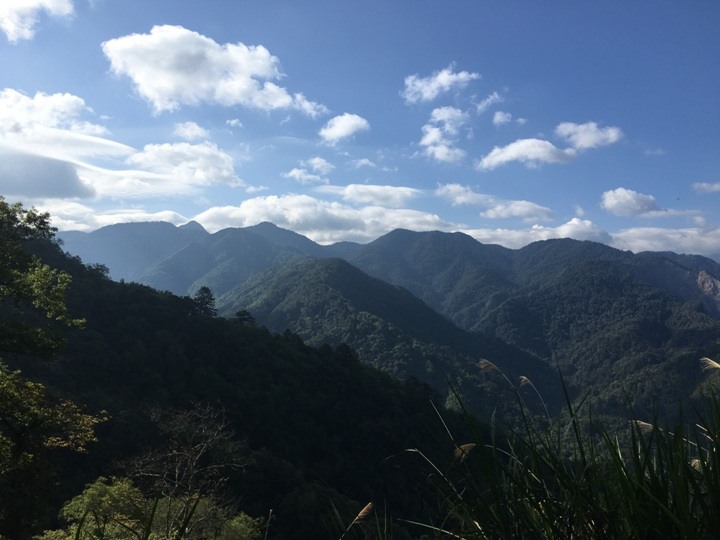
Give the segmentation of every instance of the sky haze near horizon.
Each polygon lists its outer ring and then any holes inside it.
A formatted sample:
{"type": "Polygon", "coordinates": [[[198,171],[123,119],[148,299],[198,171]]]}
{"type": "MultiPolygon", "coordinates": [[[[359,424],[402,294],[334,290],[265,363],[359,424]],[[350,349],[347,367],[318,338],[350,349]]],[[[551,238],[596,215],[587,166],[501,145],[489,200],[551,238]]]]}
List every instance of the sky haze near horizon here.
{"type": "Polygon", "coordinates": [[[324,243],[345,240],[367,242],[395,229],[463,231],[481,241],[517,248],[533,241],[561,237],[599,241],[621,249],[678,251],[720,257],[720,37],[720,4],[713,2],[532,2],[407,0],[391,2],[176,0],[3,0],[0,6],[0,195],[49,211],[60,230],[89,230],[117,222],[161,220],[181,224],[194,219],[211,231],[269,221],[324,243]]]}

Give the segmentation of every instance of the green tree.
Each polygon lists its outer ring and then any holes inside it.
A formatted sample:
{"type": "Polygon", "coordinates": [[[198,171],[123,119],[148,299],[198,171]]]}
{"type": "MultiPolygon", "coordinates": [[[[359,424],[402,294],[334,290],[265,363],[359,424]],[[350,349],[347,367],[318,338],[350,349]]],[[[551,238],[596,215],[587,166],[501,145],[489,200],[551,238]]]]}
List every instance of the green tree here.
{"type": "MultiPolygon", "coordinates": [[[[48,452],[59,449],[82,451],[94,439],[93,428],[99,419],[85,414],[79,406],[48,391],[43,385],[24,378],[19,371],[9,369],[0,357],[0,534],[14,539],[28,536],[40,511],[38,500],[47,490],[47,483],[50,473],[46,459],[48,452]]],[[[27,210],[19,204],[10,205],[0,196],[0,354],[50,354],[63,344],[62,338],[42,321],[49,319],[68,325],[81,326],[83,321],[70,318],[64,299],[71,280],[66,273],[52,269],[26,250],[28,242],[35,240],[50,241],[55,230],[49,225],[49,216],[33,209],[27,210]]]]}
{"type": "Polygon", "coordinates": [[[217,314],[215,300],[214,296],[210,288],[206,286],[201,286],[193,297],[195,305],[196,314],[202,318],[214,318],[217,314]]]}

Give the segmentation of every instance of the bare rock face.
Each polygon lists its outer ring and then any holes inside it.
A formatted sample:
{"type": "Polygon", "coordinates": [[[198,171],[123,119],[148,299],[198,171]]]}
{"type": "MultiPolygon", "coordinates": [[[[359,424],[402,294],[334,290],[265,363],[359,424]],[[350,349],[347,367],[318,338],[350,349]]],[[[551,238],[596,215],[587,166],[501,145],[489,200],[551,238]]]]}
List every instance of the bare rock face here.
{"type": "Polygon", "coordinates": [[[701,270],[698,274],[697,279],[697,286],[703,295],[713,300],[720,311],[720,281],[707,273],[705,270],[701,270]]]}

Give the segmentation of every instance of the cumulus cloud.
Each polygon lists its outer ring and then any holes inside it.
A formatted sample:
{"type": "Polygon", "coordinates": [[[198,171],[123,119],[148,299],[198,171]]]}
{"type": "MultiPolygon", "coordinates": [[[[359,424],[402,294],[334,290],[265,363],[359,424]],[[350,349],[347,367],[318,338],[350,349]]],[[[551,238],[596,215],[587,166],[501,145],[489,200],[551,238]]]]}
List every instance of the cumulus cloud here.
{"type": "Polygon", "coordinates": [[[209,185],[223,183],[235,187],[245,185],[235,174],[233,158],[218,148],[214,143],[205,142],[201,144],[178,143],[172,144],[147,144],[144,149],[129,156],[122,165],[136,168],[111,169],[99,167],[86,163],[78,163],[78,176],[86,184],[93,187],[98,197],[127,198],[181,196],[196,194],[209,185]]]}
{"type": "Polygon", "coordinates": [[[268,110],[294,108],[312,117],[316,116],[326,110],[322,105],[309,101],[301,94],[291,95],[286,89],[272,82],[282,77],[278,59],[262,46],[249,46],[240,42],[221,45],[210,38],[180,26],[154,26],[149,34],[133,34],[103,42],[102,48],[115,74],[128,76],[132,81],[138,94],[150,103],[156,113],[175,110],[183,105],[197,105],[204,102],[228,106],[239,105],[250,108],[268,110]]]}
{"type": "Polygon", "coordinates": [[[331,144],[335,144],[341,140],[352,136],[356,133],[370,130],[370,123],[365,119],[358,115],[349,113],[344,114],[336,116],[329,120],[325,126],[318,132],[324,141],[331,144]]]}
{"type": "Polygon", "coordinates": [[[614,190],[604,192],[602,196],[601,207],[608,212],[618,216],[637,216],[660,210],[653,195],[647,195],[621,187],[614,190]]]}
{"type": "Polygon", "coordinates": [[[243,126],[242,122],[239,119],[235,118],[234,119],[230,119],[226,120],[226,124],[230,127],[237,128],[242,128],[243,126]]]}
{"type": "Polygon", "coordinates": [[[673,251],[679,253],[701,254],[710,257],[718,258],[720,254],[720,227],[694,227],[673,229],[654,227],[636,227],[623,230],[613,234],[612,244],[615,248],[630,250],[634,252],[647,251],[673,251]]]}
{"type": "Polygon", "coordinates": [[[465,229],[461,231],[484,243],[497,244],[514,249],[518,249],[532,242],[557,238],[572,238],[578,240],[589,240],[608,244],[612,240],[611,236],[590,221],[575,218],[557,227],[549,227],[537,225],[524,229],[465,229]]]}
{"type": "Polygon", "coordinates": [[[419,143],[424,149],[424,154],[429,157],[438,161],[449,163],[459,163],[466,155],[465,150],[455,147],[460,129],[469,119],[468,114],[454,107],[441,107],[433,110],[428,123],[422,127],[423,136],[419,143]]]}
{"type": "Polygon", "coordinates": [[[43,13],[55,17],[70,17],[73,13],[73,0],[3,0],[0,4],[0,28],[11,43],[16,43],[22,39],[28,40],[33,38],[39,15],[43,13]]]}
{"type": "Polygon", "coordinates": [[[435,72],[431,75],[423,78],[416,74],[408,76],[404,79],[405,84],[405,88],[400,94],[407,104],[431,101],[440,95],[456,88],[460,89],[465,87],[469,82],[480,78],[480,74],[463,71],[456,73],[454,71],[454,64],[450,64],[447,68],[435,72]]]}
{"type": "Polygon", "coordinates": [[[596,122],[590,122],[583,124],[577,124],[569,122],[558,124],[555,131],[557,136],[564,139],[574,148],[578,150],[582,150],[596,148],[614,143],[622,139],[624,135],[620,128],[613,126],[603,128],[599,128],[596,122]]]}
{"type": "Polygon", "coordinates": [[[692,186],[694,190],[699,193],[703,193],[720,192],[720,182],[715,183],[694,183],[692,186]]]}
{"type": "Polygon", "coordinates": [[[174,135],[186,140],[194,140],[209,137],[209,132],[194,122],[175,123],[174,135]]]}
{"type": "Polygon", "coordinates": [[[559,149],[548,141],[534,138],[520,139],[503,147],[494,147],[490,153],[482,158],[476,166],[478,170],[491,170],[511,162],[516,161],[523,163],[530,168],[535,168],[544,163],[563,163],[571,160],[576,154],[575,149],[559,149]]]}
{"type": "Polygon", "coordinates": [[[375,205],[358,208],[337,202],[328,202],[305,195],[287,195],[279,196],[257,197],[244,201],[238,206],[213,207],[193,217],[211,232],[230,226],[250,226],[265,221],[269,221],[281,227],[287,228],[307,236],[317,242],[325,244],[345,240],[364,242],[372,240],[397,228],[403,228],[420,231],[435,230],[452,230],[458,226],[441,220],[437,215],[406,209],[392,209],[375,205]]]}
{"type": "Polygon", "coordinates": [[[476,113],[481,114],[491,108],[491,107],[504,101],[504,99],[499,93],[495,91],[489,95],[478,104],[476,106],[476,113]]]}
{"type": "Polygon", "coordinates": [[[501,111],[495,111],[492,121],[494,126],[500,127],[511,122],[512,120],[512,115],[513,114],[501,111]]]}
{"type": "Polygon", "coordinates": [[[321,192],[336,195],[347,201],[360,204],[370,204],[396,208],[404,205],[408,200],[421,194],[420,190],[413,188],[399,186],[356,184],[351,184],[343,187],[337,186],[328,186],[317,188],[321,192]]]}

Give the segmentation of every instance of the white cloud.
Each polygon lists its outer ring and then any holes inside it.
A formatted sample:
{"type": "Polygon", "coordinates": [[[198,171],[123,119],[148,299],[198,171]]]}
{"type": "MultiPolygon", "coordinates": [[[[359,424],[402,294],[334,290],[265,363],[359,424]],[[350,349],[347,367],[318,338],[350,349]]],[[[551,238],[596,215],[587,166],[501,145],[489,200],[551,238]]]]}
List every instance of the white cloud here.
{"type": "Polygon", "coordinates": [[[574,218],[568,222],[557,227],[548,227],[534,224],[531,228],[513,230],[509,229],[465,229],[461,231],[484,243],[502,245],[509,248],[518,249],[532,242],[557,238],[572,238],[578,240],[588,240],[608,244],[611,240],[610,235],[596,226],[591,221],[574,218]]]}
{"type": "Polygon", "coordinates": [[[481,114],[486,111],[493,106],[504,101],[504,99],[499,93],[495,91],[489,95],[478,104],[476,106],[476,113],[481,114]]]}
{"type": "Polygon", "coordinates": [[[618,216],[637,216],[660,210],[653,195],[647,195],[621,187],[614,190],[604,192],[602,196],[601,207],[608,212],[618,216]]]}
{"type": "Polygon", "coordinates": [[[215,231],[232,226],[249,226],[265,221],[269,221],[281,227],[290,229],[304,235],[320,243],[329,243],[345,240],[364,242],[369,241],[398,228],[422,231],[435,230],[451,230],[457,226],[442,220],[436,215],[408,209],[391,209],[380,206],[369,206],[358,208],[336,202],[323,201],[306,195],[286,195],[281,197],[275,196],[258,197],[244,201],[238,206],[217,207],[209,209],[193,218],[210,231],[215,231]]]}
{"type": "Polygon", "coordinates": [[[563,138],[574,148],[578,150],[591,149],[612,144],[622,139],[624,135],[620,128],[613,126],[603,128],[599,128],[596,122],[589,122],[581,125],[569,122],[558,124],[555,131],[557,136],[563,138]]]}
{"type": "Polygon", "coordinates": [[[65,161],[19,152],[8,151],[0,149],[0,194],[17,198],[30,197],[71,197],[88,198],[95,195],[94,189],[79,178],[77,168],[72,164],[65,161]]]}
{"type": "Polygon", "coordinates": [[[495,111],[492,122],[496,127],[500,127],[511,122],[512,120],[512,115],[513,114],[501,111],[495,111]]]}
{"type": "Polygon", "coordinates": [[[141,208],[124,208],[102,212],[85,205],[65,200],[50,199],[34,201],[34,205],[40,210],[50,212],[52,225],[61,230],[91,231],[109,225],[120,223],[156,221],[162,221],[180,225],[189,221],[187,218],[176,212],[170,211],[149,212],[141,208]]]}
{"type": "Polygon", "coordinates": [[[70,162],[94,157],[123,156],[132,153],[133,149],[125,145],[100,137],[108,132],[103,126],[88,121],[83,118],[94,113],[81,98],[67,93],[58,93],[50,95],[40,92],[31,97],[12,89],[7,88],[0,92],[0,148],[70,162]]]}
{"type": "Polygon", "coordinates": [[[0,94],[0,134],[4,137],[12,135],[16,136],[39,129],[61,129],[80,134],[94,136],[106,134],[107,130],[103,126],[80,119],[83,115],[93,114],[92,109],[87,106],[82,98],[68,93],[46,94],[38,91],[32,98],[11,88],[5,88],[0,94]]]}
{"type": "Polygon", "coordinates": [[[469,82],[480,78],[480,74],[463,71],[457,73],[453,72],[454,64],[450,64],[447,68],[435,72],[430,76],[422,78],[416,74],[405,77],[405,87],[401,94],[406,103],[410,104],[431,101],[440,95],[449,91],[455,88],[464,88],[469,82]]]}
{"type": "Polygon", "coordinates": [[[295,108],[312,117],[323,112],[324,106],[309,101],[301,94],[290,95],[286,89],[271,81],[282,78],[278,60],[263,46],[248,46],[240,42],[221,45],[207,37],[179,26],[154,26],[149,34],[133,34],[103,42],[102,47],[114,73],[130,77],[138,93],[152,105],[155,112],[172,111],[183,105],[197,105],[204,102],[228,106],[241,105],[250,108],[266,110],[295,108]]]}
{"type": "Polygon", "coordinates": [[[356,133],[369,130],[370,126],[369,122],[365,119],[358,115],[349,113],[336,116],[329,120],[325,126],[319,132],[320,135],[327,143],[334,144],[341,140],[352,136],[356,133]]]}
{"type": "Polygon", "coordinates": [[[329,114],[329,109],[321,104],[307,100],[302,93],[296,93],[294,97],[294,107],[313,119],[317,118],[319,116],[329,114]]]}
{"type": "Polygon", "coordinates": [[[226,124],[230,127],[237,128],[242,128],[243,126],[242,122],[239,119],[235,118],[234,119],[230,119],[226,120],[226,124]]]}
{"type": "Polygon", "coordinates": [[[73,13],[73,0],[1,0],[0,5],[0,28],[5,34],[11,43],[16,43],[22,39],[32,39],[38,19],[39,14],[43,12],[50,16],[59,17],[70,17],[73,13]]]}
{"type": "Polygon", "coordinates": [[[647,251],[673,251],[679,253],[694,253],[717,258],[720,254],[720,227],[709,228],[699,227],[672,229],[653,227],[636,227],[623,230],[613,234],[612,245],[617,248],[630,250],[634,252],[647,251]]]}
{"type": "Polygon", "coordinates": [[[300,162],[301,168],[294,168],[288,172],[282,174],[281,176],[294,180],[304,185],[315,184],[328,184],[329,180],[323,176],[333,171],[336,167],[321,157],[316,156],[300,162]],[[312,173],[308,169],[313,171],[312,173]]]}
{"type": "Polygon", "coordinates": [[[454,107],[442,107],[432,110],[429,122],[422,127],[423,136],[419,144],[424,147],[425,155],[437,161],[449,163],[459,163],[466,155],[464,150],[455,147],[459,130],[469,119],[468,114],[454,107]]]}
{"type": "Polygon", "coordinates": [[[492,151],[481,159],[477,166],[478,170],[490,170],[514,161],[518,161],[531,168],[537,167],[544,163],[563,163],[571,160],[576,154],[574,149],[561,150],[548,141],[531,138],[518,140],[503,147],[494,147],[492,151]]]}
{"type": "Polygon", "coordinates": [[[222,183],[235,187],[245,185],[235,174],[233,158],[218,148],[214,143],[204,142],[200,144],[179,143],[151,144],[146,145],[143,150],[128,157],[126,161],[128,165],[139,167],[139,170],[112,170],[93,168],[80,172],[80,176],[95,187],[99,195],[110,197],[133,197],[178,196],[198,193],[201,188],[214,184],[222,183]]]}
{"type": "Polygon", "coordinates": [[[408,200],[421,194],[420,190],[413,188],[399,186],[356,184],[351,184],[343,187],[337,186],[328,186],[317,188],[320,192],[333,194],[342,197],[342,199],[355,203],[364,204],[370,204],[396,208],[404,205],[408,200]]]}
{"type": "Polygon", "coordinates": [[[492,219],[521,218],[526,221],[544,221],[551,220],[553,213],[551,209],[528,201],[520,200],[502,200],[490,195],[475,192],[469,187],[454,183],[449,184],[439,184],[434,194],[450,201],[453,206],[472,205],[488,208],[480,214],[483,218],[492,219]]]}
{"type": "Polygon", "coordinates": [[[310,168],[314,171],[320,174],[328,174],[334,170],[335,166],[330,163],[323,158],[318,156],[316,156],[302,162],[301,163],[305,166],[310,168]]]}
{"type": "Polygon", "coordinates": [[[720,181],[715,183],[694,183],[692,186],[695,191],[699,193],[703,193],[720,192],[720,181]]]}
{"type": "Polygon", "coordinates": [[[209,137],[209,132],[194,122],[175,123],[174,135],[186,140],[194,140],[209,137]]]}
{"type": "Polygon", "coordinates": [[[434,194],[450,201],[453,206],[468,205],[491,206],[496,200],[491,196],[474,192],[470,187],[465,186],[455,183],[449,184],[439,184],[434,194]]]}
{"type": "Polygon", "coordinates": [[[282,173],[282,176],[296,181],[303,185],[314,184],[325,184],[330,183],[328,179],[309,172],[305,169],[299,168],[294,168],[286,173],[282,173]]]}
{"type": "Polygon", "coordinates": [[[377,166],[374,162],[367,158],[360,158],[362,159],[358,159],[351,161],[351,165],[356,169],[359,169],[363,167],[368,167],[373,168],[377,166]]]}
{"type": "Polygon", "coordinates": [[[553,213],[551,209],[525,200],[517,200],[497,203],[491,208],[481,213],[481,216],[490,219],[521,218],[526,221],[548,221],[553,219],[553,213]]]}

